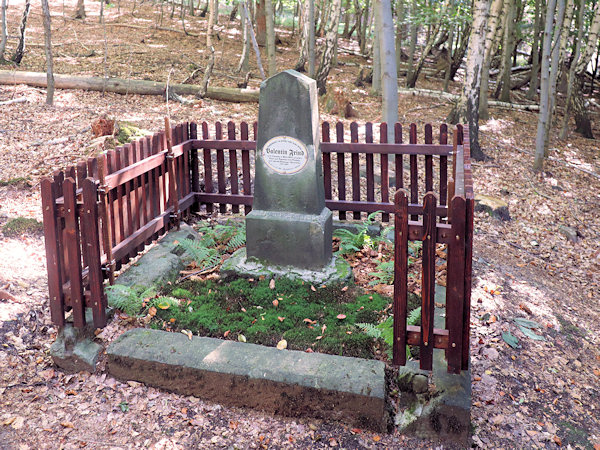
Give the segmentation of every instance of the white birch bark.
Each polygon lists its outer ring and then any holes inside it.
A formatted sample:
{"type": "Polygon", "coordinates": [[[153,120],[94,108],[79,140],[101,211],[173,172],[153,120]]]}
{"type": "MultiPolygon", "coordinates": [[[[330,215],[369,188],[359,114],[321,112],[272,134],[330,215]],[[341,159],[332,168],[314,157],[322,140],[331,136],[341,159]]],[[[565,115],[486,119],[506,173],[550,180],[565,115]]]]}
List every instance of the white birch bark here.
{"type": "Polygon", "coordinates": [[[53,60],[51,38],[51,19],[48,0],[41,0],[41,2],[43,13],[43,22],[45,37],[45,47],[47,71],[47,90],[46,103],[49,105],[53,105],[54,87],[53,60]]]}
{"type": "Polygon", "coordinates": [[[464,87],[461,97],[449,115],[448,121],[452,123],[465,122],[469,124],[469,134],[472,158],[479,160],[484,159],[485,156],[480,147],[478,138],[479,100],[481,73],[485,50],[485,25],[488,18],[491,0],[476,0],[473,9],[473,21],[468,45],[464,87]]]}
{"type": "Polygon", "coordinates": [[[7,40],[7,25],[6,20],[7,0],[1,0],[0,7],[0,62],[4,61],[4,57],[7,40]]]}
{"type": "Polygon", "coordinates": [[[330,26],[327,32],[324,46],[319,67],[317,71],[316,78],[319,94],[322,95],[326,93],[326,82],[331,66],[335,44],[335,40],[337,40],[337,31],[339,23],[339,19],[341,10],[341,0],[333,0],[330,26]]]}
{"type": "Polygon", "coordinates": [[[394,142],[394,125],[398,120],[398,83],[395,53],[395,45],[394,26],[392,18],[392,9],[390,0],[377,0],[377,10],[378,20],[381,25],[379,36],[379,42],[381,65],[382,97],[382,120],[388,124],[388,142],[394,142]]]}
{"type": "Polygon", "coordinates": [[[488,103],[489,74],[491,64],[492,54],[497,48],[497,43],[499,34],[498,31],[504,0],[493,0],[491,5],[486,34],[484,59],[482,69],[480,93],[480,99],[479,114],[481,119],[486,120],[489,118],[488,103]]]}

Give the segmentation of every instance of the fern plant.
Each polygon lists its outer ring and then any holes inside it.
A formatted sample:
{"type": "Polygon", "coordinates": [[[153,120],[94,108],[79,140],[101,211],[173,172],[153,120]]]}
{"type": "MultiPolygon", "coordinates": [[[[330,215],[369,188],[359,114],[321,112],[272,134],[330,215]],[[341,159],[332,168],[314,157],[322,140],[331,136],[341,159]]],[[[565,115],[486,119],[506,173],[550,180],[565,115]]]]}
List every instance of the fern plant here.
{"type": "Polygon", "coordinates": [[[106,288],[107,297],[109,306],[120,310],[130,316],[136,316],[140,314],[144,307],[145,300],[156,296],[156,292],[154,288],[148,288],[141,286],[133,286],[133,287],[116,284],[106,288]]]}
{"type": "Polygon", "coordinates": [[[376,215],[383,211],[377,211],[368,215],[367,219],[361,224],[357,226],[356,232],[345,229],[338,229],[334,231],[333,236],[340,238],[339,253],[342,255],[354,253],[360,251],[366,246],[372,248],[377,241],[371,238],[368,234],[369,226],[374,224],[376,215]]]}
{"type": "Polygon", "coordinates": [[[392,284],[394,280],[394,261],[388,261],[386,262],[379,262],[377,266],[377,271],[369,273],[370,276],[376,277],[376,280],[369,281],[369,285],[373,286],[379,284],[392,284]]]}
{"type": "Polygon", "coordinates": [[[245,245],[246,235],[245,222],[241,222],[227,221],[227,223],[214,225],[204,224],[198,229],[203,234],[201,241],[206,247],[221,247],[226,251],[232,251],[245,245]]]}
{"type": "Polygon", "coordinates": [[[221,260],[221,256],[216,248],[210,248],[205,244],[203,240],[182,239],[179,243],[179,246],[189,253],[196,263],[199,270],[205,270],[210,269],[218,265],[221,260]]]}
{"type": "MultiPolygon", "coordinates": [[[[369,336],[377,339],[381,339],[386,343],[388,348],[387,352],[389,357],[392,358],[393,338],[393,316],[389,316],[386,320],[378,324],[366,323],[356,323],[356,326],[369,336]]],[[[421,306],[409,312],[407,319],[407,325],[411,326],[418,325],[421,320],[421,306]]],[[[410,348],[407,344],[406,349],[407,355],[410,355],[410,348]]]]}

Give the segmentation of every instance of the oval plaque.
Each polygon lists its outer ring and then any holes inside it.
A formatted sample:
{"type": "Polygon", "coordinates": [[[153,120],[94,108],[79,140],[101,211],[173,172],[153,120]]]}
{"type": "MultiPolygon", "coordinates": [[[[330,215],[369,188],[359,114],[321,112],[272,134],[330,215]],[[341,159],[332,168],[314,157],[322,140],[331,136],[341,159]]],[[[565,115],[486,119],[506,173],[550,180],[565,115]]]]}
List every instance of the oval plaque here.
{"type": "Polygon", "coordinates": [[[262,156],[263,160],[267,166],[276,172],[282,174],[293,174],[302,170],[308,162],[308,149],[302,142],[297,139],[287,136],[276,136],[268,141],[264,146],[262,152],[262,156]]]}

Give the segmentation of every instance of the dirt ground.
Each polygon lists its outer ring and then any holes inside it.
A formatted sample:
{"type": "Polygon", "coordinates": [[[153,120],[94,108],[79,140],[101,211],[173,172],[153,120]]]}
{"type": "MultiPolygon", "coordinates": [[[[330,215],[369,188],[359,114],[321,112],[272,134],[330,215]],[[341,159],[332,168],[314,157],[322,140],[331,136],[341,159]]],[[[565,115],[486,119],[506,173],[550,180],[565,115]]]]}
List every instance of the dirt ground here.
{"type": "MultiPolygon", "coordinates": [[[[508,203],[511,221],[504,221],[476,212],[474,241],[471,352],[473,445],[482,448],[600,448],[600,213],[600,152],[596,141],[583,139],[572,133],[565,142],[552,138],[544,178],[531,172],[537,117],[532,113],[491,109],[492,118],[481,125],[481,141],[489,160],[473,164],[475,192],[499,197],[508,203]],[[543,328],[536,330],[545,340],[534,340],[523,333],[512,319],[521,317],[536,321],[543,328]],[[563,224],[575,228],[581,236],[576,243],[568,242],[558,229],[563,224]],[[519,347],[511,348],[502,338],[506,331],[518,338],[519,347]]],[[[94,374],[65,375],[53,366],[48,350],[57,333],[49,318],[43,236],[33,234],[17,238],[0,235],[0,448],[122,448],[149,447],[159,449],[220,447],[239,448],[319,448],[340,446],[347,448],[445,448],[449,445],[408,438],[395,433],[380,434],[307,419],[296,420],[218,405],[149,388],[134,382],[123,383],[106,376],[103,361],[94,374]]],[[[0,187],[0,226],[17,216],[41,219],[39,184],[40,178],[99,151],[89,129],[91,122],[104,114],[149,130],[160,129],[164,115],[170,114],[172,121],[256,120],[257,104],[229,104],[206,99],[192,107],[160,98],[77,91],[56,91],[55,106],[44,105],[45,91],[25,86],[0,86],[0,102],[23,97],[27,102],[0,106],[0,182],[25,178],[17,183],[0,187]]],[[[113,76],[181,82],[193,71],[192,63],[203,65],[205,19],[192,18],[187,28],[201,37],[174,32],[107,25],[108,72],[113,76]]],[[[103,74],[104,28],[98,24],[97,3],[89,3],[86,23],[62,18],[62,5],[52,5],[57,73],[103,74]]],[[[380,121],[379,100],[351,84],[364,60],[341,52],[340,65],[332,70],[331,85],[343,89],[358,111],[357,122],[380,121]]],[[[235,87],[237,76],[231,72],[240,52],[239,36],[221,15],[214,83],[235,87]]],[[[436,98],[400,97],[400,121],[440,124],[448,113],[451,105],[436,98]]],[[[44,71],[40,8],[35,3],[30,18],[27,53],[19,70],[44,71]]],[[[114,6],[107,9],[107,23],[141,26],[156,21],[158,6],[139,4],[135,18],[131,16],[131,2],[121,2],[121,17],[114,6]]],[[[286,45],[278,54],[279,69],[292,67],[297,50],[289,33],[279,32],[286,45]]],[[[131,325],[117,318],[97,338],[106,344],[131,325]]],[[[14,35],[23,2],[15,1],[9,5],[9,34],[14,35]]],[[[440,89],[440,79],[420,81],[419,87],[440,89]]],[[[181,24],[165,15],[163,26],[181,30],[181,24]]],[[[595,134],[600,134],[597,109],[592,111],[595,134]]],[[[71,15],[75,2],[66,2],[67,17],[71,15]]],[[[321,120],[337,121],[338,117],[321,114],[321,120]]],[[[460,86],[458,78],[451,88],[456,93],[460,86]]],[[[350,48],[351,42],[343,42],[339,47],[350,48]]]]}

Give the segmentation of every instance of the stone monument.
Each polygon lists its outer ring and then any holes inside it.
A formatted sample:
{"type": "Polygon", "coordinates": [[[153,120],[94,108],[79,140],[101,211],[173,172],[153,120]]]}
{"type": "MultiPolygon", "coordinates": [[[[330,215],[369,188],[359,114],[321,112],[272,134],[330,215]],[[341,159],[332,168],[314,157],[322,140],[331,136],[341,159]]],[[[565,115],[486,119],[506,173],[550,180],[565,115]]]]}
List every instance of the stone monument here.
{"type": "Polygon", "coordinates": [[[227,276],[233,272],[250,275],[257,275],[265,272],[322,282],[334,279],[344,281],[351,277],[351,271],[342,260],[332,257],[332,213],[325,205],[321,153],[319,143],[319,117],[316,81],[293,70],[287,70],[268,79],[261,84],[260,92],[253,209],[246,217],[247,248],[228,260],[221,271],[227,276]]]}

